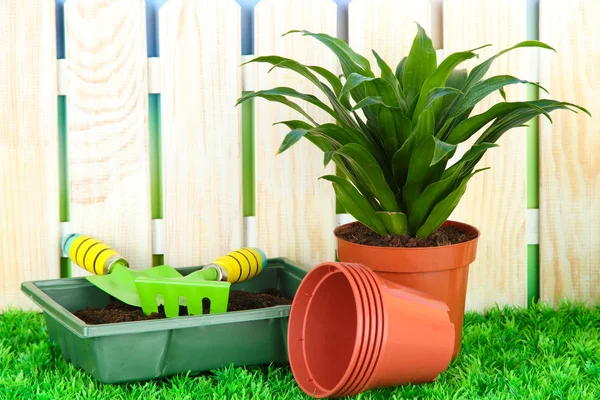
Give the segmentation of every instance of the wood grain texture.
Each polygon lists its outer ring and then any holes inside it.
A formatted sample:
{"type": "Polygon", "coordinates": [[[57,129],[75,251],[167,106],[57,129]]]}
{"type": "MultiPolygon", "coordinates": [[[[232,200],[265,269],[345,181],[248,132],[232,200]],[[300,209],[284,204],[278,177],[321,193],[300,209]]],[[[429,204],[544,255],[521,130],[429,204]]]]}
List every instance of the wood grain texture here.
{"type": "Polygon", "coordinates": [[[550,92],[551,98],[571,102],[586,107],[592,114],[592,119],[583,113],[575,114],[565,111],[554,112],[552,125],[542,119],[540,126],[540,287],[542,300],[556,303],[564,297],[579,301],[588,301],[594,305],[600,298],[600,159],[597,154],[600,144],[600,2],[593,0],[575,0],[567,2],[555,0],[542,0],[540,6],[540,39],[556,49],[558,54],[544,51],[540,71],[540,81],[550,92]]]}
{"type": "MultiPolygon", "coordinates": [[[[480,162],[477,168],[492,167],[473,178],[468,185],[466,193],[451,218],[474,225],[481,231],[477,258],[470,270],[467,303],[467,309],[482,310],[495,304],[508,304],[525,306],[527,302],[526,183],[526,128],[519,128],[507,132],[498,142],[499,148],[491,149],[480,162]]],[[[511,0],[445,0],[444,5],[444,49],[447,57],[451,53],[475,48],[485,44],[494,45],[477,51],[481,58],[470,60],[462,66],[469,69],[500,51],[526,39],[526,2],[511,0]]],[[[486,77],[507,73],[522,79],[531,78],[534,49],[519,49],[502,56],[494,62],[486,77]]],[[[526,100],[526,86],[513,86],[506,89],[508,101],[526,100]]],[[[483,112],[502,99],[497,92],[484,99],[473,111],[472,115],[483,112]]],[[[471,145],[475,138],[466,144],[471,145]]]]}
{"type": "Polygon", "coordinates": [[[349,28],[349,43],[351,47],[370,61],[374,71],[378,70],[375,58],[371,50],[375,50],[390,66],[394,70],[402,58],[408,55],[417,31],[416,21],[426,30],[431,38],[431,6],[429,0],[354,0],[350,3],[348,20],[349,28]]]}
{"type": "Polygon", "coordinates": [[[162,125],[165,244],[165,263],[175,266],[197,265],[208,263],[226,253],[242,246],[243,228],[240,113],[241,107],[235,108],[236,99],[241,95],[241,80],[240,7],[232,0],[169,0],[160,10],[160,41],[162,72],[161,118],[162,125]]]}
{"type": "MultiPolygon", "coordinates": [[[[323,168],[323,153],[306,140],[302,140],[284,153],[275,155],[287,131],[283,125],[271,126],[275,122],[293,119],[303,119],[300,115],[281,105],[258,99],[255,107],[256,189],[258,246],[266,251],[268,256],[280,256],[287,257],[309,268],[323,261],[333,260],[335,256],[335,243],[333,233],[335,226],[335,198],[331,183],[317,179],[321,176],[335,171],[333,165],[323,168]]],[[[297,34],[280,37],[283,33],[295,29],[326,33],[335,37],[336,31],[336,4],[331,0],[261,0],[255,8],[255,55],[277,55],[292,58],[309,65],[319,65],[335,71],[338,65],[333,53],[315,39],[297,34]]],[[[267,74],[269,67],[262,65],[258,68],[257,85],[260,90],[279,86],[289,86],[303,92],[317,95],[318,91],[305,79],[290,71],[275,70],[267,74]]],[[[299,103],[320,123],[329,121],[327,114],[305,104],[299,103]]]]}
{"type": "MultiPolygon", "coordinates": [[[[68,158],[71,224],[76,231],[90,235],[112,246],[125,257],[133,268],[152,267],[151,248],[151,223],[149,157],[147,59],[145,2],[141,0],[106,0],[100,1],[70,0],[65,3],[66,55],[68,66],[67,118],[68,122],[68,158]]],[[[84,271],[74,266],[72,275],[83,275],[84,271]]]]}
{"type": "Polygon", "coordinates": [[[55,6],[52,0],[26,0],[21,2],[5,1],[0,4],[0,185],[3,189],[0,194],[0,311],[10,307],[33,308],[33,304],[20,291],[20,284],[24,281],[59,278],[60,246],[58,160],[57,103],[55,29],[55,6]]]}

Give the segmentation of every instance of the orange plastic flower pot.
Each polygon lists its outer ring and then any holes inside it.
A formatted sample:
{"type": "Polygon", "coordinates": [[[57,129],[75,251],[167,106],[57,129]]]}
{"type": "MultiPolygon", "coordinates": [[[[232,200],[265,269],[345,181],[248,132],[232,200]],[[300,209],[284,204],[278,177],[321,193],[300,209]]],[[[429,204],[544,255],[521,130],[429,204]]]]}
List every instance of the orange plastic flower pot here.
{"type": "Polygon", "coordinates": [[[447,304],[450,311],[450,319],[456,328],[453,359],[459,354],[461,344],[469,266],[476,258],[477,245],[480,232],[473,226],[453,221],[447,221],[443,226],[454,226],[464,232],[474,234],[475,238],[469,241],[453,245],[434,247],[404,248],[371,246],[357,244],[341,239],[336,233],[344,227],[339,227],[335,230],[338,246],[338,258],[341,262],[358,263],[365,265],[374,271],[382,278],[429,294],[447,304]]]}
{"type": "Polygon", "coordinates": [[[385,280],[363,265],[344,263],[324,263],[312,268],[300,285],[291,307],[288,330],[288,352],[291,369],[300,388],[308,395],[320,398],[354,395],[366,390],[409,383],[432,382],[450,363],[454,342],[454,327],[450,321],[446,304],[426,294],[385,280]]]}
{"type": "Polygon", "coordinates": [[[359,357],[359,350],[362,346],[364,331],[364,314],[361,294],[353,279],[344,278],[343,273],[335,268],[325,268],[313,268],[304,278],[299,287],[311,288],[307,291],[296,292],[294,302],[298,311],[290,310],[290,314],[297,315],[295,324],[288,323],[288,354],[302,352],[304,362],[289,364],[300,387],[307,393],[312,393],[321,398],[331,397],[341,392],[353,373],[359,357]],[[330,307],[325,308],[321,304],[332,304],[339,303],[335,310],[330,307]],[[301,351],[308,340],[310,351],[306,352],[301,351]],[[323,358],[330,360],[327,364],[319,362],[323,358]],[[338,302],[336,296],[340,296],[346,300],[338,302]],[[313,318],[304,318],[310,311],[313,318]],[[322,319],[327,319],[329,323],[321,324],[322,319]],[[332,285],[336,290],[329,290],[332,285]]]}

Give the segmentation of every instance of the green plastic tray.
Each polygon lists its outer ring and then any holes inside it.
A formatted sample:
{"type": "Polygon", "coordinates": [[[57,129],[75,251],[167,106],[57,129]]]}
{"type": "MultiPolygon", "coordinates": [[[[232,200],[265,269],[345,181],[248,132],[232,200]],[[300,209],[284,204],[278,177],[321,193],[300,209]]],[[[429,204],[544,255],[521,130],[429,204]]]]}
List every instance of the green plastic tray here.
{"type": "MultiPolygon", "coordinates": [[[[98,325],[87,325],[72,313],[87,306],[102,307],[107,305],[110,299],[108,295],[91,284],[84,278],[65,278],[61,279],[25,282],[21,286],[22,291],[41,307],[44,313],[49,337],[58,344],[65,359],[85,370],[100,382],[115,383],[146,380],[182,373],[197,373],[229,365],[242,366],[262,365],[270,363],[283,364],[288,362],[286,337],[290,305],[212,315],[187,316],[167,319],[98,325]]],[[[283,258],[268,259],[268,266],[258,277],[244,283],[232,285],[233,290],[243,289],[255,292],[277,287],[285,296],[292,298],[307,271],[283,258]]],[[[197,270],[200,266],[178,269],[184,275],[197,270]]]]}

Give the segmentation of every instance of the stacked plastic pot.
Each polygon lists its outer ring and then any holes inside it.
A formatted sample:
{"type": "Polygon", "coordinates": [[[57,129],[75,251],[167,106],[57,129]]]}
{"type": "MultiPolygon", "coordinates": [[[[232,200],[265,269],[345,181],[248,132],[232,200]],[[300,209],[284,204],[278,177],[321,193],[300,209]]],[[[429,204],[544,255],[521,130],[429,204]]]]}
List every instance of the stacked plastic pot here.
{"type": "Polygon", "coordinates": [[[312,269],[302,281],[292,304],[288,330],[288,349],[291,368],[298,385],[306,393],[317,398],[326,398],[354,395],[370,389],[394,386],[403,384],[431,382],[448,367],[453,354],[455,335],[454,325],[450,322],[447,304],[419,291],[399,285],[378,276],[370,269],[360,264],[342,263],[323,263],[312,269]]]}

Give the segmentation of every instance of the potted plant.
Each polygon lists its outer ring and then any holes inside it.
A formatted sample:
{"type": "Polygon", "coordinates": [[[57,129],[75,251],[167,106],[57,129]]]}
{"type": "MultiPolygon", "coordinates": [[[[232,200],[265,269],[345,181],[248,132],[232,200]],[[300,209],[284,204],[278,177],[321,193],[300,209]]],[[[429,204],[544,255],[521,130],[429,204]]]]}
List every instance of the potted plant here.
{"type": "Polygon", "coordinates": [[[316,86],[329,104],[315,96],[284,87],[251,92],[239,99],[238,104],[256,97],[284,104],[300,113],[306,120],[279,121],[290,129],[280,145],[279,154],[304,137],[324,152],[324,165],[333,161],[343,176],[326,175],[321,178],[332,182],[337,198],[357,222],[338,227],[335,231],[340,261],[365,264],[385,278],[432,295],[446,302],[456,330],[454,356],[459,353],[469,265],[475,258],[479,231],[473,226],[447,220],[465,192],[470,178],[487,168],[475,169],[487,150],[497,146],[498,139],[511,128],[519,127],[541,114],[550,120],[549,112],[559,109],[588,111],[576,105],[550,99],[512,102],[506,101],[504,86],[515,84],[537,85],[506,74],[483,79],[494,60],[508,51],[523,47],[553,48],[539,41],[524,41],[482,62],[469,72],[457,68],[463,62],[477,56],[476,49],[451,54],[438,65],[434,48],[424,29],[419,26],[409,54],[400,61],[394,70],[373,50],[381,74],[376,76],[368,60],[351,49],[344,41],[324,34],[305,31],[290,31],[315,38],[334,52],[341,64],[342,76],[320,67],[304,65],[294,60],[277,56],[261,56],[249,61],[267,63],[297,72],[316,86]],[[483,99],[498,90],[505,100],[480,114],[471,115],[474,107],[483,99]],[[300,105],[289,99],[298,99],[314,105],[328,113],[334,122],[314,120],[300,105]],[[477,134],[477,139],[459,159],[450,163],[459,145],[477,134]]]}

